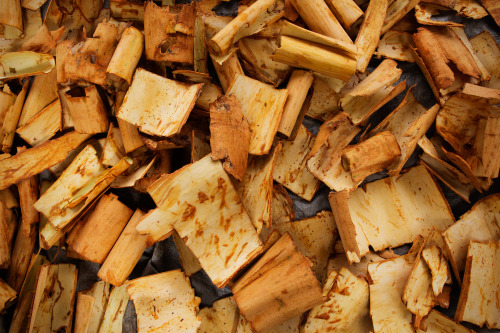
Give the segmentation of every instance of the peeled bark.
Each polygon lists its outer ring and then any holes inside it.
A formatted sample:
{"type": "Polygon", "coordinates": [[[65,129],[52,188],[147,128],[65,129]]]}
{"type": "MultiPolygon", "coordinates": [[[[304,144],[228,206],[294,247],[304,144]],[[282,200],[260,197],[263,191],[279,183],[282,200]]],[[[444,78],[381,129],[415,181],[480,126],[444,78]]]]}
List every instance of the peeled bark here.
{"type": "Polygon", "coordinates": [[[211,104],[210,119],[210,128],[211,136],[210,143],[212,152],[211,155],[214,160],[222,159],[224,169],[240,181],[243,177],[247,168],[248,151],[250,140],[250,133],[248,121],[241,111],[241,106],[238,100],[233,96],[227,97],[222,95],[215,102],[211,104]]]}

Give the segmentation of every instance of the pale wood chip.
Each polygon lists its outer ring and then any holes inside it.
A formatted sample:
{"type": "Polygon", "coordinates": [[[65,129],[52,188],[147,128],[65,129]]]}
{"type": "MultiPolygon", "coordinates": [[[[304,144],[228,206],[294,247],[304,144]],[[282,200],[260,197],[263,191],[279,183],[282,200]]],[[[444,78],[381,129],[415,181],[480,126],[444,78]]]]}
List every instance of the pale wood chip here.
{"type": "Polygon", "coordinates": [[[131,299],[134,303],[137,315],[137,320],[138,332],[153,332],[159,330],[165,332],[189,332],[196,333],[202,320],[197,316],[200,299],[196,297],[188,279],[180,270],[174,270],[166,272],[148,276],[129,281],[127,289],[131,299]]]}

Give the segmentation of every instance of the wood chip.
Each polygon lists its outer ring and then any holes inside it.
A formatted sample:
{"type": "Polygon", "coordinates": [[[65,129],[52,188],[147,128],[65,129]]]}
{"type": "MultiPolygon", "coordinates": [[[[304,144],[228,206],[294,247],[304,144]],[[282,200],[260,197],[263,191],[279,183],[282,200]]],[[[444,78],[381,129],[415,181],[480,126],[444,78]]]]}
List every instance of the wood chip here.
{"type": "Polygon", "coordinates": [[[342,154],[342,164],[344,168],[350,172],[353,182],[358,182],[363,180],[370,175],[381,171],[391,166],[395,159],[396,159],[401,155],[401,151],[395,137],[390,131],[386,131],[378,133],[372,137],[355,145],[352,145],[345,148],[342,154]]]}
{"type": "Polygon", "coordinates": [[[123,33],[119,42],[106,70],[107,77],[107,81],[111,84],[121,89],[128,88],[132,80],[133,74],[142,54],[144,46],[144,36],[140,31],[133,27],[128,27],[123,33]]]}
{"type": "Polygon", "coordinates": [[[19,229],[16,236],[11,254],[11,262],[8,268],[6,276],[6,281],[16,292],[20,292],[25,281],[25,279],[29,271],[29,267],[32,257],[37,237],[37,233],[33,230],[29,235],[25,235],[23,230],[19,229]]]}
{"type": "Polygon", "coordinates": [[[496,117],[487,117],[489,118],[479,120],[479,122],[474,143],[474,149],[478,154],[469,158],[469,164],[475,176],[490,178],[498,178],[500,167],[500,161],[496,155],[495,157],[495,152],[500,146],[500,131],[499,133],[500,118],[496,117]]]}
{"type": "Polygon", "coordinates": [[[58,95],[57,90],[56,71],[51,71],[50,73],[37,75],[34,79],[32,85],[25,101],[21,115],[19,119],[19,126],[26,124],[30,119],[55,100],[57,99],[58,95]]]}
{"type": "Polygon", "coordinates": [[[267,81],[275,86],[282,84],[286,80],[291,69],[292,68],[288,65],[271,60],[271,56],[275,51],[278,46],[276,39],[265,39],[245,38],[238,41],[238,51],[241,56],[241,59],[246,61],[250,65],[252,70],[256,71],[258,74],[253,77],[256,79],[261,76],[267,81]]]}
{"type": "Polygon", "coordinates": [[[500,68],[499,64],[500,56],[500,48],[489,31],[484,31],[479,34],[471,38],[470,41],[472,47],[477,57],[484,66],[491,76],[491,80],[484,84],[488,87],[496,89],[500,89],[500,68]]]}
{"type": "Polygon", "coordinates": [[[124,102],[117,112],[117,117],[139,127],[139,130],[148,134],[168,137],[179,133],[194,105],[196,99],[201,91],[202,84],[188,85],[159,76],[139,68],[136,72],[132,83],[125,97],[124,102]],[[148,103],[143,103],[146,99],[148,103]]]}
{"type": "Polygon", "coordinates": [[[100,163],[106,166],[113,166],[117,164],[125,155],[125,149],[121,134],[120,129],[116,127],[112,124],[110,125],[106,139],[101,155],[100,159],[100,163]]]}
{"type": "Polygon", "coordinates": [[[260,31],[265,24],[273,20],[274,21],[284,15],[283,9],[279,10],[276,7],[276,0],[259,0],[248,7],[214,36],[210,40],[208,43],[210,50],[217,55],[222,55],[226,54],[232,45],[240,39],[260,31]]]}
{"type": "Polygon", "coordinates": [[[55,68],[55,60],[51,55],[47,54],[39,53],[28,51],[20,51],[18,52],[10,52],[0,55],[0,79],[9,79],[18,78],[50,72],[55,68]]]}
{"type": "Polygon", "coordinates": [[[376,52],[374,54],[378,57],[382,56],[383,57],[401,61],[411,62],[415,62],[413,55],[410,50],[410,47],[412,47],[411,35],[409,33],[401,31],[389,30],[384,34],[379,42],[376,52]]]}
{"type": "Polygon", "coordinates": [[[198,313],[201,318],[201,324],[197,331],[200,333],[231,333],[236,332],[239,316],[239,311],[233,297],[227,297],[214,302],[212,306],[204,308],[198,313]]]}
{"type": "Polygon", "coordinates": [[[278,128],[278,132],[290,140],[293,140],[298,131],[298,127],[300,127],[306,111],[308,102],[306,102],[308,96],[309,88],[311,87],[314,77],[312,73],[308,71],[298,70],[294,70],[291,75],[287,84],[288,96],[283,112],[280,124],[278,128]]]}
{"type": "Polygon", "coordinates": [[[311,43],[318,44],[334,49],[344,51],[352,56],[356,56],[359,52],[356,46],[350,41],[346,41],[334,37],[330,37],[324,34],[319,33],[312,31],[291,23],[287,21],[283,21],[281,29],[281,36],[286,36],[295,38],[303,40],[311,43]]]}
{"type": "Polygon", "coordinates": [[[278,182],[299,196],[309,201],[312,199],[319,188],[321,183],[320,180],[310,173],[306,165],[308,156],[314,143],[315,136],[302,125],[300,125],[296,138],[292,141],[285,141],[277,156],[273,173],[273,179],[278,182]]]}
{"type": "Polygon", "coordinates": [[[75,309],[75,314],[74,333],[87,333],[90,323],[93,308],[95,299],[92,296],[81,293],[78,293],[75,309]]]}
{"type": "Polygon", "coordinates": [[[144,14],[145,54],[148,60],[177,62],[189,64],[193,64],[194,60],[194,43],[195,9],[195,5],[180,6],[177,13],[174,7],[171,11],[169,6],[162,8],[151,2],[145,5],[144,14]]]}
{"type": "Polygon", "coordinates": [[[468,246],[466,264],[461,293],[455,316],[456,320],[470,322],[482,327],[486,322],[486,325],[489,329],[500,329],[500,310],[496,303],[496,295],[500,287],[500,283],[498,273],[498,260],[500,260],[500,242],[485,242],[471,241],[468,246]]]}
{"type": "MultiPolygon", "coordinates": [[[[434,248],[438,250],[438,266],[440,265],[439,252],[439,248],[435,245],[444,243],[439,233],[433,229],[423,241],[419,249],[415,249],[416,254],[415,262],[409,275],[402,295],[402,299],[410,312],[414,314],[413,326],[417,328],[421,327],[421,322],[423,318],[427,316],[432,309],[438,302],[438,295],[442,293],[443,287],[446,282],[451,283],[451,276],[448,268],[446,259],[443,259],[444,280],[439,288],[438,286],[437,295],[434,291],[433,284],[438,277],[436,275],[438,269],[433,265],[429,266],[428,263],[431,263],[428,250],[432,251],[434,248]],[[425,252],[428,260],[423,259],[425,252]]],[[[415,241],[413,247],[419,246],[415,241]]]]}
{"type": "Polygon", "coordinates": [[[451,276],[446,258],[443,254],[441,248],[434,245],[429,247],[422,250],[422,257],[426,263],[430,270],[432,275],[432,289],[435,296],[439,296],[442,292],[444,286],[447,281],[451,280],[451,276]]]}
{"type": "Polygon", "coordinates": [[[236,302],[241,312],[248,322],[252,330],[257,332],[284,322],[323,302],[321,288],[311,269],[309,261],[296,249],[290,236],[286,233],[265,253],[234,285],[232,289],[236,302]]]}
{"type": "Polygon", "coordinates": [[[457,15],[475,19],[480,19],[488,16],[488,12],[486,10],[481,4],[479,0],[457,0],[452,8],[457,12],[457,15]]]}
{"type": "Polygon", "coordinates": [[[461,73],[475,78],[479,78],[481,73],[470,52],[452,29],[447,27],[432,27],[431,26],[418,28],[418,33],[413,35],[413,40],[421,56],[437,87],[444,90],[451,87],[455,81],[455,74],[448,64],[449,62],[453,62],[461,73]]]}
{"type": "Polygon", "coordinates": [[[398,174],[415,149],[420,139],[427,131],[433,123],[439,110],[439,106],[437,104],[428,109],[421,105],[415,97],[412,89],[408,89],[404,99],[394,111],[390,114],[369,133],[369,136],[385,131],[391,131],[394,135],[398,143],[401,150],[401,156],[395,159],[394,163],[389,168],[389,174],[394,176],[398,174]]]}
{"type": "Polygon", "coordinates": [[[56,46],[59,40],[66,31],[65,27],[61,27],[53,32],[49,30],[46,25],[41,25],[37,31],[30,38],[26,38],[29,36],[27,32],[26,35],[25,40],[19,49],[19,51],[30,51],[44,53],[51,53],[56,46]]]}
{"type": "Polygon", "coordinates": [[[78,43],[69,40],[59,43],[56,48],[57,66],[57,83],[65,83],[73,81],[85,81],[104,86],[107,86],[106,77],[106,70],[110,62],[121,35],[126,27],[126,23],[120,23],[116,21],[105,21],[98,24],[92,37],[78,43]]]}
{"type": "Polygon", "coordinates": [[[226,171],[237,179],[241,181],[247,169],[248,152],[250,141],[250,133],[248,121],[241,111],[241,105],[235,96],[221,96],[210,106],[210,126],[211,138],[210,143],[212,152],[211,155],[214,160],[223,159],[223,166],[226,171]]]}
{"type": "Polygon", "coordinates": [[[311,100],[306,112],[306,116],[323,121],[327,120],[340,111],[339,102],[344,93],[353,88],[353,86],[359,83],[361,77],[363,78],[367,76],[366,73],[356,75],[356,74],[351,77],[348,82],[315,73],[315,78],[313,82],[311,100]]]}
{"type": "Polygon", "coordinates": [[[312,174],[332,189],[336,191],[341,191],[345,189],[355,189],[360,182],[353,182],[350,173],[343,168],[341,164],[341,156],[343,151],[359,132],[361,129],[353,125],[347,114],[342,112],[325,122],[321,127],[309,155],[307,163],[307,167],[312,174]]]}
{"type": "Polygon", "coordinates": [[[495,21],[498,26],[500,26],[500,7],[498,3],[496,1],[492,0],[480,0],[481,4],[486,8],[495,21]]]}
{"type": "Polygon", "coordinates": [[[329,197],[337,227],[350,263],[359,261],[361,257],[369,252],[369,245],[377,252],[388,247],[395,247],[411,242],[420,234],[428,234],[432,228],[443,231],[455,222],[449,207],[435,181],[423,165],[411,168],[399,177],[393,177],[379,180],[366,184],[364,189],[359,188],[350,193],[346,191],[331,193],[329,197]],[[401,193],[412,193],[412,200],[408,199],[401,193]]]}
{"type": "Polygon", "coordinates": [[[78,155],[58,179],[39,199],[35,204],[35,208],[47,217],[53,226],[61,228],[68,224],[78,213],[78,209],[75,210],[68,206],[68,202],[74,195],[78,191],[84,186],[95,176],[104,171],[103,167],[98,161],[95,149],[88,144],[78,155]]]}
{"type": "Polygon", "coordinates": [[[180,270],[176,270],[152,275],[132,280],[128,283],[127,290],[136,308],[138,332],[150,332],[161,329],[165,332],[191,332],[196,333],[202,320],[197,316],[200,299],[196,297],[188,279],[180,270]]]}
{"type": "Polygon", "coordinates": [[[71,132],[59,138],[47,141],[39,146],[27,150],[22,153],[18,154],[6,159],[0,160],[0,189],[4,189],[22,180],[37,174],[50,167],[64,160],[69,152],[77,147],[82,143],[87,140],[90,136],[86,134],[82,134],[75,132],[71,132]]]}
{"type": "Polygon", "coordinates": [[[455,150],[468,166],[473,176],[480,177],[496,177],[499,163],[495,157],[482,155],[493,148],[497,145],[498,136],[494,124],[497,120],[499,114],[500,108],[488,104],[480,100],[458,96],[454,96],[446,102],[445,106],[441,109],[436,118],[436,128],[438,132],[455,150]],[[474,113],[467,111],[472,109],[476,110],[474,113]]]}
{"type": "Polygon", "coordinates": [[[352,0],[348,0],[334,1],[328,0],[327,3],[332,11],[339,19],[345,28],[348,29],[363,15],[363,12],[356,3],[356,2],[352,0]]]}
{"type": "Polygon", "coordinates": [[[319,73],[346,81],[355,73],[356,67],[356,61],[350,54],[319,44],[310,42],[306,40],[285,36],[280,36],[280,46],[272,57],[273,60],[287,64],[294,67],[303,68],[311,70],[319,73]]]}
{"type": "Polygon", "coordinates": [[[314,216],[298,220],[290,221],[281,221],[274,224],[274,227],[282,234],[289,233],[293,240],[298,250],[312,262],[312,269],[320,281],[324,280],[326,276],[326,268],[328,259],[333,249],[334,242],[337,237],[337,232],[332,213],[327,211],[321,211],[314,216]]]}
{"type": "Polygon", "coordinates": [[[62,111],[59,99],[56,100],[43,109],[25,124],[19,127],[16,131],[20,136],[32,146],[36,146],[48,140],[58,132],[62,127],[62,111]]]}
{"type": "Polygon", "coordinates": [[[220,288],[229,282],[233,275],[261,252],[261,243],[253,226],[228,176],[218,161],[212,162],[210,155],[171,174],[163,176],[147,190],[158,205],[162,217],[159,224],[155,219],[148,221],[142,220],[137,227],[140,233],[148,233],[156,241],[171,233],[173,225],[190,250],[195,254],[201,265],[214,283],[220,288]],[[193,184],[186,188],[186,183],[193,184]]]}
{"type": "Polygon", "coordinates": [[[389,3],[389,0],[376,0],[370,2],[366,10],[364,19],[357,36],[355,44],[361,54],[357,58],[357,63],[356,68],[360,73],[365,71],[372,56],[379,42],[381,33],[389,3]]]}
{"type": "Polygon", "coordinates": [[[103,264],[110,251],[122,232],[133,213],[131,209],[119,201],[116,195],[111,194],[102,196],[91,213],[76,224],[68,235],[67,239],[68,249],[77,254],[82,258],[89,261],[103,264]]]}
{"type": "Polygon", "coordinates": [[[339,238],[335,244],[335,250],[334,248],[335,255],[329,259],[327,266],[327,275],[335,271],[339,271],[344,267],[348,268],[351,273],[356,276],[363,277],[368,281],[368,265],[372,263],[379,262],[388,259],[394,259],[392,258],[384,258],[374,252],[370,252],[360,259],[360,262],[358,263],[349,264],[349,263],[342,247],[341,251],[343,252],[337,252],[337,246],[343,247],[342,246],[342,242],[339,238]]]}
{"type": "Polygon", "coordinates": [[[418,333],[428,332],[426,333],[473,333],[474,331],[463,326],[457,323],[453,320],[447,317],[436,310],[432,310],[428,316],[425,320],[423,324],[426,328],[426,331],[419,329],[418,333]]]}
{"type": "Polygon", "coordinates": [[[285,222],[290,222],[295,220],[295,213],[294,209],[293,202],[285,188],[279,184],[275,184],[273,188],[272,212],[273,216],[273,220],[276,225],[279,225],[285,222]]]}
{"type": "Polygon", "coordinates": [[[18,121],[20,117],[28,86],[28,80],[23,85],[23,87],[20,93],[15,99],[14,103],[10,106],[5,114],[0,135],[0,138],[2,138],[2,151],[5,153],[10,153],[14,139],[15,130],[18,125],[18,121]]]}
{"type": "Polygon", "coordinates": [[[246,172],[241,182],[235,182],[235,188],[249,216],[252,223],[256,229],[259,235],[264,224],[269,228],[272,223],[272,216],[271,211],[273,184],[273,174],[275,162],[281,147],[280,143],[271,150],[267,156],[250,156],[246,172]]]}
{"type": "Polygon", "coordinates": [[[250,131],[250,139],[249,154],[258,155],[263,155],[269,153],[273,140],[278,128],[285,103],[288,93],[286,89],[278,90],[269,85],[263,83],[240,74],[236,74],[235,78],[227,93],[228,96],[234,95],[240,103],[242,113],[248,120],[250,131]]]}
{"type": "Polygon", "coordinates": [[[92,310],[89,321],[87,332],[98,332],[104,317],[106,309],[110,295],[110,285],[103,281],[99,281],[94,283],[90,289],[80,292],[79,295],[83,294],[90,297],[94,299],[92,310]]]}
{"type": "Polygon", "coordinates": [[[420,0],[394,0],[396,1],[391,1],[387,9],[386,15],[382,29],[380,34],[383,34],[394,26],[401,20],[418,4],[420,0]]]}
{"type": "Polygon", "coordinates": [[[346,268],[342,268],[338,273],[334,271],[329,276],[323,288],[323,292],[327,297],[327,301],[321,305],[317,306],[310,311],[304,327],[304,333],[315,333],[324,332],[330,330],[341,330],[344,332],[367,332],[373,329],[369,314],[369,287],[364,278],[355,276],[346,268]]]}
{"type": "Polygon", "coordinates": [[[123,231],[106,258],[97,275],[103,280],[113,285],[118,286],[123,285],[142,255],[147,246],[147,236],[139,234],[139,233],[135,228],[140,221],[144,214],[141,210],[137,209],[131,217],[123,231]]]}
{"type": "Polygon", "coordinates": [[[384,60],[373,72],[351,89],[347,90],[344,95],[340,100],[340,105],[343,111],[349,115],[354,125],[365,125],[371,115],[397,95],[407,88],[405,81],[395,86],[394,85],[399,79],[403,71],[395,66],[398,64],[392,60],[384,60]]]}
{"type": "Polygon", "coordinates": [[[419,157],[423,163],[434,175],[458,195],[468,202],[469,202],[469,197],[474,190],[474,186],[469,178],[457,168],[446,162],[447,158],[440,146],[435,146],[427,137],[423,136],[419,141],[418,144],[425,152],[419,157]]]}
{"type": "Polygon", "coordinates": [[[129,295],[127,292],[126,285],[118,287],[113,287],[110,293],[99,329],[98,333],[115,332],[121,333],[122,328],[123,324],[123,320],[128,303],[129,299],[129,295]]]}
{"type": "Polygon", "coordinates": [[[368,265],[368,269],[370,280],[370,314],[372,318],[374,330],[376,332],[382,332],[396,330],[399,332],[414,332],[412,321],[412,314],[406,307],[401,298],[407,279],[412,269],[415,258],[411,253],[407,255],[376,263],[372,263],[368,265]]]}
{"type": "Polygon", "coordinates": [[[66,100],[73,123],[76,131],[82,133],[95,134],[105,132],[109,127],[109,122],[107,117],[107,113],[96,86],[92,85],[83,89],[77,88],[66,92],[66,100]]]}
{"type": "Polygon", "coordinates": [[[144,22],[144,5],[130,1],[118,0],[110,0],[110,6],[111,16],[117,19],[124,20],[136,21],[140,22],[144,22]]]}
{"type": "Polygon", "coordinates": [[[500,240],[500,194],[494,194],[480,200],[454,224],[443,232],[443,237],[446,243],[448,250],[451,255],[450,261],[454,270],[456,276],[459,277],[459,272],[463,271],[466,265],[467,253],[467,248],[470,241],[481,241],[486,242],[491,240],[496,241],[500,240]]]}
{"type": "Polygon", "coordinates": [[[217,58],[214,55],[210,54],[213,64],[221,85],[223,91],[226,92],[228,91],[237,74],[245,75],[237,54],[235,49],[234,52],[231,52],[226,55],[224,60],[219,62],[217,58]]]}
{"type": "Polygon", "coordinates": [[[342,27],[335,16],[328,7],[325,1],[317,0],[306,2],[298,0],[290,0],[291,3],[311,30],[317,33],[341,40],[348,43],[352,43],[352,42],[349,36],[342,27]]]}
{"type": "Polygon", "coordinates": [[[21,33],[23,32],[23,22],[22,18],[21,5],[20,1],[2,1],[0,7],[1,14],[0,17],[0,23],[6,26],[9,26],[16,29],[21,33]]]}
{"type": "Polygon", "coordinates": [[[432,20],[432,16],[436,15],[436,16],[440,14],[441,5],[436,6],[429,4],[422,3],[415,6],[415,15],[417,22],[423,25],[439,26],[458,27],[462,27],[462,24],[451,21],[444,21],[432,20]]]}
{"type": "Polygon", "coordinates": [[[53,331],[57,331],[61,330],[70,331],[72,326],[74,304],[78,272],[75,266],[71,264],[59,264],[55,265],[41,265],[37,277],[37,283],[31,313],[29,328],[28,332],[53,331]]]}

